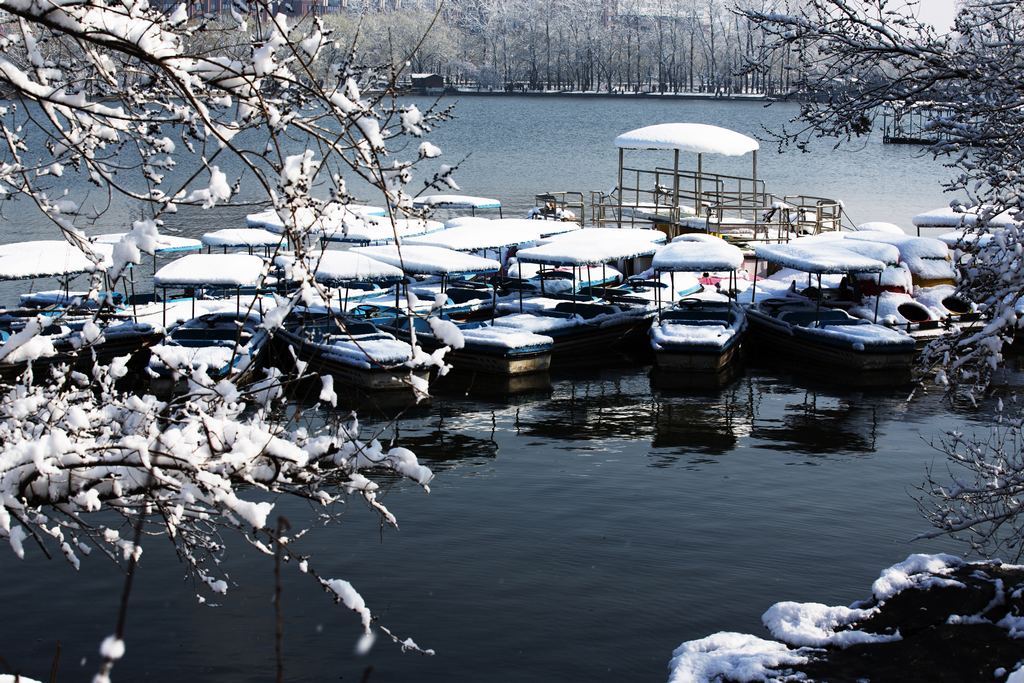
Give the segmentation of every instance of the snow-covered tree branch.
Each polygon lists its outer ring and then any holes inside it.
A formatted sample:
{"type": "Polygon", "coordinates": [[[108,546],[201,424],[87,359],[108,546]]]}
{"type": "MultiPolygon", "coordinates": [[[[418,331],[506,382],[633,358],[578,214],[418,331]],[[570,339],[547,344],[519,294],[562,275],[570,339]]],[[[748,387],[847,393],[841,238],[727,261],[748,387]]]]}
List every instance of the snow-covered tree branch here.
{"type": "MultiPolygon", "coordinates": [[[[409,189],[418,166],[441,153],[422,138],[451,113],[399,104],[393,89],[405,62],[367,66],[316,19],[276,15],[270,2],[235,3],[231,18],[219,22],[189,15],[184,3],[166,12],[145,1],[73,0],[56,4],[0,0],[0,91],[0,196],[30,205],[96,264],[88,298],[98,299],[155,250],[163,217],[184,207],[194,212],[233,204],[269,204],[276,212],[291,250],[285,270],[289,285],[261,326],[272,335],[294,305],[331,299],[316,275],[323,231],[346,229],[355,185],[375,191],[392,219],[415,217],[409,189]],[[83,231],[113,202],[128,203],[136,220],[110,253],[102,253],[83,231]]],[[[128,357],[107,364],[31,366],[31,362],[54,354],[43,335],[44,321],[30,321],[2,347],[4,357],[17,352],[30,369],[15,382],[0,386],[0,534],[18,558],[62,555],[74,568],[93,551],[125,567],[141,560],[142,543],[153,537],[169,540],[188,571],[211,593],[226,593],[230,582],[218,569],[228,531],[269,556],[282,549],[286,563],[312,579],[337,601],[358,614],[366,648],[376,628],[406,649],[424,651],[379,624],[354,588],[301,551],[301,528],[282,537],[274,514],[276,496],[296,496],[326,510],[352,497],[360,499],[388,525],[397,526],[396,518],[379,499],[373,472],[390,471],[427,489],[432,473],[408,450],[361,437],[356,417],[304,419],[303,411],[277,409],[286,381],[275,369],[249,382],[210,378],[203,369],[164,359],[187,385],[185,394],[167,400],[121,388],[128,357]]],[[[125,647],[120,634],[104,647],[103,681],[125,647]]],[[[450,167],[427,173],[419,187],[449,180],[450,167]]],[[[321,403],[334,404],[332,384],[324,379],[321,403]]],[[[95,328],[79,359],[88,357],[102,330],[95,328]]],[[[273,258],[264,267],[261,284],[269,274],[273,258]]]]}

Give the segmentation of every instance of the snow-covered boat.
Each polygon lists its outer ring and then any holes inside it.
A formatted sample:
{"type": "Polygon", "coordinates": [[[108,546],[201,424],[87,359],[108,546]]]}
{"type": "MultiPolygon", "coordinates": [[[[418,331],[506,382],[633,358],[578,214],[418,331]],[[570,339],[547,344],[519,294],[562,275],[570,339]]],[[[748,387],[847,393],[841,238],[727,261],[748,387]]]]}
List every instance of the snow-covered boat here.
{"type": "Polygon", "coordinates": [[[137,370],[144,366],[148,356],[147,350],[163,338],[163,332],[149,324],[132,322],[79,320],[70,324],[54,317],[40,315],[34,318],[0,316],[0,379],[9,380],[21,375],[31,366],[35,374],[49,367],[64,365],[83,371],[89,371],[95,363],[108,364],[120,358],[126,370],[137,370]]]}
{"type": "Polygon", "coordinates": [[[193,371],[200,371],[214,379],[230,379],[241,382],[248,379],[260,364],[268,339],[268,331],[261,326],[261,317],[255,313],[244,311],[240,313],[226,312],[204,314],[174,326],[168,332],[164,341],[152,348],[148,366],[150,375],[155,380],[173,383],[188,376],[193,371]]]}
{"type": "MultiPolygon", "coordinates": [[[[447,315],[461,317],[490,315],[494,307],[494,289],[471,278],[498,273],[502,265],[496,260],[432,245],[411,244],[400,247],[393,245],[351,248],[351,253],[356,253],[401,269],[407,275],[417,280],[407,285],[419,300],[425,300],[423,304],[414,307],[414,311],[425,314],[433,308],[438,308],[447,315]]],[[[378,300],[366,300],[365,304],[384,308],[390,305],[401,307],[401,297],[396,289],[396,301],[392,304],[382,298],[378,300]]]]}
{"type": "Polygon", "coordinates": [[[346,220],[341,228],[325,232],[322,236],[323,242],[330,242],[368,246],[375,245],[393,244],[397,238],[403,240],[439,231],[444,228],[444,224],[439,221],[415,217],[361,216],[346,220]]]}
{"type": "Polygon", "coordinates": [[[260,228],[227,228],[204,233],[201,237],[201,244],[207,247],[207,251],[212,253],[213,249],[218,249],[226,253],[230,249],[245,249],[250,255],[258,250],[268,257],[285,245],[286,241],[282,235],[260,228]]]}
{"type": "MultiPolygon", "coordinates": [[[[820,300],[812,301],[804,297],[757,297],[756,282],[750,297],[753,302],[747,310],[752,332],[758,337],[760,345],[779,354],[802,362],[842,370],[865,371],[894,371],[901,375],[909,374],[915,351],[915,340],[905,333],[852,316],[844,310],[823,308],[820,300]]],[[[756,246],[756,258],[817,276],[820,290],[820,277],[825,274],[877,274],[879,279],[891,257],[887,255],[882,259],[872,257],[894,247],[870,242],[853,242],[841,245],[836,242],[816,243],[812,246],[796,243],[756,246]]]]}
{"type": "MultiPolygon", "coordinates": [[[[224,254],[189,254],[166,265],[154,274],[154,287],[161,290],[163,294],[161,305],[163,326],[168,326],[167,310],[169,303],[168,290],[182,289],[192,303],[192,317],[196,317],[195,302],[201,293],[210,298],[233,298],[237,315],[243,312],[242,293],[258,293],[265,276],[265,261],[260,257],[249,254],[228,253],[224,254]]],[[[257,296],[256,301],[262,303],[262,299],[257,296]]]]}
{"type": "Polygon", "coordinates": [[[642,338],[656,312],[655,302],[643,300],[610,302],[598,300],[578,289],[577,284],[585,271],[593,282],[594,269],[604,269],[609,262],[620,262],[653,255],[665,235],[655,230],[605,229],[590,228],[577,231],[553,238],[538,246],[520,250],[516,256],[520,268],[525,264],[536,264],[543,268],[564,269],[570,275],[571,289],[561,294],[525,296],[524,290],[498,304],[497,311],[506,314],[494,320],[495,325],[552,337],[554,345],[553,353],[556,359],[586,360],[587,354],[600,353],[626,346],[642,338]]]}
{"type": "Polygon", "coordinates": [[[45,240],[0,245],[0,280],[55,278],[63,282],[63,289],[22,298],[22,308],[0,311],[0,376],[6,379],[19,375],[31,364],[34,369],[63,364],[87,371],[94,362],[106,363],[125,356],[132,365],[144,364],[147,349],[163,337],[162,331],[150,324],[111,320],[113,294],[103,295],[100,301],[87,301],[85,291],[77,296],[69,290],[69,282],[75,276],[104,269],[110,264],[110,245],[92,245],[93,255],[89,257],[80,249],[64,240],[45,240]]]}
{"type": "Polygon", "coordinates": [[[509,312],[494,319],[493,326],[547,336],[553,340],[552,353],[555,361],[568,361],[585,362],[603,353],[627,347],[643,338],[655,314],[655,308],[651,305],[616,304],[597,301],[581,296],[571,299],[561,298],[533,297],[521,303],[499,304],[499,311],[509,312]],[[514,312],[521,307],[526,310],[514,312]]]}
{"type": "MultiPolygon", "coordinates": [[[[747,328],[745,309],[731,298],[717,293],[685,298],[660,311],[657,319],[651,326],[650,337],[657,367],[672,371],[722,372],[730,363],[739,358],[742,340],[747,328]]],[[[740,250],[718,238],[704,235],[682,235],[655,253],[652,266],[657,279],[663,273],[692,272],[728,272],[731,281],[745,259],[740,250]]],[[[732,292],[735,286],[729,286],[726,292],[732,292]]]]}
{"type": "Polygon", "coordinates": [[[445,361],[458,371],[475,372],[500,375],[517,375],[547,371],[550,365],[553,342],[551,337],[517,330],[487,322],[456,322],[437,318],[427,319],[391,309],[372,319],[373,324],[402,338],[409,336],[410,318],[413,322],[417,341],[426,351],[434,351],[443,346],[449,346],[450,350],[445,356],[445,361]]]}
{"type": "Polygon", "coordinates": [[[285,322],[284,327],[276,332],[273,339],[275,360],[283,370],[290,370],[300,363],[309,371],[332,376],[340,383],[366,391],[409,391],[427,388],[430,364],[414,357],[413,349],[409,344],[378,328],[370,321],[309,312],[291,316],[285,322]]]}
{"type": "MultiPolygon", "coordinates": [[[[286,215],[288,226],[296,228],[302,234],[312,233],[317,235],[332,234],[343,230],[347,222],[354,221],[358,224],[363,217],[383,217],[388,213],[386,208],[373,206],[353,204],[342,205],[338,204],[330,204],[325,211],[312,208],[298,208],[286,215]]],[[[264,229],[277,234],[283,234],[287,232],[285,223],[277,209],[270,208],[261,212],[246,215],[247,227],[264,229]]]]}
{"type": "Polygon", "coordinates": [[[501,201],[492,198],[455,194],[433,194],[419,197],[413,200],[413,207],[421,209],[469,210],[474,217],[477,211],[486,210],[497,210],[501,218],[501,201]]]}

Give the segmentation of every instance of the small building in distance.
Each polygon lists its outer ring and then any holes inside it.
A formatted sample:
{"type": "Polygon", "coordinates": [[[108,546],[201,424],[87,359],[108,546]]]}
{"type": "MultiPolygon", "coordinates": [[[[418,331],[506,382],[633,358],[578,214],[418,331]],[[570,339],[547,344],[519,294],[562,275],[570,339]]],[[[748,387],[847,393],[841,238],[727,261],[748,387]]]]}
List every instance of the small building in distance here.
{"type": "Polygon", "coordinates": [[[443,92],[445,88],[445,81],[443,76],[432,73],[414,73],[410,75],[412,91],[418,94],[439,94],[443,92]]]}

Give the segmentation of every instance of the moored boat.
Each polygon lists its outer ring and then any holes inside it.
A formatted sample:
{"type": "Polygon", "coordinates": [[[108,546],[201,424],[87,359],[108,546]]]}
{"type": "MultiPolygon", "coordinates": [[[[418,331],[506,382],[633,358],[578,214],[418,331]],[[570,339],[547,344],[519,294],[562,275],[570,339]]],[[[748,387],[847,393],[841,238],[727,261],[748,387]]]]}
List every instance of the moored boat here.
{"type": "Polygon", "coordinates": [[[456,322],[438,318],[427,319],[392,309],[371,320],[374,324],[400,338],[409,336],[410,319],[416,332],[416,340],[426,351],[434,351],[444,346],[451,347],[444,360],[457,371],[500,375],[517,375],[547,371],[550,366],[553,341],[551,337],[518,330],[485,322],[456,322]]]}
{"type": "MultiPolygon", "coordinates": [[[[756,297],[756,285],[751,294],[753,303],[746,309],[752,332],[756,334],[760,344],[778,354],[804,363],[844,370],[863,371],[892,371],[909,374],[915,351],[914,339],[902,332],[852,316],[844,310],[824,308],[820,302],[801,297],[756,297]]],[[[758,245],[755,252],[757,258],[819,276],[826,274],[877,274],[880,279],[887,263],[864,253],[873,252],[873,248],[886,246],[863,242],[846,245],[835,243],[821,243],[812,248],[794,242],[780,245],[758,245]]]]}
{"type": "Polygon", "coordinates": [[[717,293],[702,293],[694,297],[685,298],[660,311],[657,320],[651,325],[650,336],[657,366],[669,371],[720,372],[739,358],[747,323],[745,311],[732,297],[734,273],[743,265],[744,257],[740,250],[718,238],[704,235],[683,235],[661,249],[655,254],[652,265],[656,279],[663,273],[690,272],[729,272],[730,285],[725,296],[717,293]]]}

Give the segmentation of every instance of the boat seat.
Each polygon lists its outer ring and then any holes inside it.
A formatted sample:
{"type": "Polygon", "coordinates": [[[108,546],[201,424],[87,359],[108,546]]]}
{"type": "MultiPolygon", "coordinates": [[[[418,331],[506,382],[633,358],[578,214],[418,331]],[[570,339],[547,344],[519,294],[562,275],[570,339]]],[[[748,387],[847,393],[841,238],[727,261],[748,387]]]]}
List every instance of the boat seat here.
{"type": "Polygon", "coordinates": [[[240,334],[240,328],[231,329],[227,328],[199,328],[183,327],[172,332],[171,337],[176,341],[233,341],[239,338],[240,334]]]}
{"type": "Polygon", "coordinates": [[[703,323],[707,321],[714,321],[719,323],[723,323],[728,321],[730,317],[730,312],[726,310],[720,311],[713,311],[697,309],[695,310],[674,310],[664,312],[661,317],[662,321],[675,322],[690,322],[697,321],[703,323]]]}
{"type": "Polygon", "coordinates": [[[784,311],[779,314],[779,319],[790,324],[804,326],[809,326],[818,321],[819,326],[853,324],[857,324],[857,321],[841,311],[833,310],[823,310],[816,312],[812,310],[799,310],[797,311],[784,311]]]}
{"type": "Polygon", "coordinates": [[[614,306],[589,303],[564,302],[556,305],[554,311],[559,312],[577,315],[585,319],[590,319],[602,315],[613,314],[619,311],[614,306]]]}
{"type": "Polygon", "coordinates": [[[445,292],[447,296],[453,303],[457,304],[466,303],[472,301],[489,300],[492,296],[492,292],[483,288],[477,289],[455,288],[449,287],[445,292]]]}

